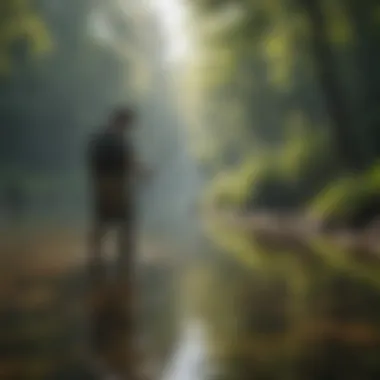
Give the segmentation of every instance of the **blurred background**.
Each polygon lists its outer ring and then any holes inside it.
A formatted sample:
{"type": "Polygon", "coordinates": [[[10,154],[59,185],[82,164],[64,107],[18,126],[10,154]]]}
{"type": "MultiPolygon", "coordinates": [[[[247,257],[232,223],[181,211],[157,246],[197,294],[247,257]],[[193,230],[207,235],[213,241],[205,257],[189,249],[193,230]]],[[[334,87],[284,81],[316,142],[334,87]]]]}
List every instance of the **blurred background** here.
{"type": "Polygon", "coordinates": [[[139,251],[137,255],[140,334],[144,342],[144,354],[169,380],[196,379],[295,379],[380,379],[380,146],[380,4],[375,0],[48,0],[0,0],[0,379],[86,379],[80,372],[88,325],[84,268],[90,214],[86,156],[88,140],[104,125],[113,107],[131,103],[138,111],[138,126],[134,139],[141,158],[155,170],[154,180],[139,189],[139,251]]]}

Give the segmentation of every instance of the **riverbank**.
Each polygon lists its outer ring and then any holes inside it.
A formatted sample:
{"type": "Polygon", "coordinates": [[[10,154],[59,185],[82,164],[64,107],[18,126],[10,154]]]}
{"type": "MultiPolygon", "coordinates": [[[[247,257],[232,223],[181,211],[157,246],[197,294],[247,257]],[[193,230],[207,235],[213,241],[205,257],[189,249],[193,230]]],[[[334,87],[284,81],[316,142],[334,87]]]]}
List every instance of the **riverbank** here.
{"type": "Polygon", "coordinates": [[[323,221],[311,218],[303,215],[287,213],[240,213],[233,211],[214,210],[206,213],[205,218],[215,220],[232,229],[241,231],[250,234],[264,243],[273,245],[277,243],[282,247],[297,244],[307,243],[317,240],[322,241],[332,245],[335,249],[348,251],[360,261],[372,261],[380,264],[380,224],[374,223],[361,230],[337,229],[328,229],[324,227],[323,221]]]}

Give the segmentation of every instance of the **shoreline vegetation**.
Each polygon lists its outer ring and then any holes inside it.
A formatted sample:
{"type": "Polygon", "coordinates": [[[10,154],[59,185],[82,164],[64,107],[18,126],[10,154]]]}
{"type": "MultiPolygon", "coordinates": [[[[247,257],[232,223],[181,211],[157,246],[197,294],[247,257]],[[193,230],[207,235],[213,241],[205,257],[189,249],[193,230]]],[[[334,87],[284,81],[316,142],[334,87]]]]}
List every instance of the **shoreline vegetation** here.
{"type": "Polygon", "coordinates": [[[256,213],[241,214],[235,211],[212,210],[205,213],[204,220],[204,228],[209,239],[224,252],[235,259],[237,263],[253,270],[267,269],[271,267],[281,266],[288,261],[297,260],[310,271],[317,271],[321,268],[329,268],[333,271],[342,272],[352,278],[362,279],[380,290],[380,238],[373,229],[359,231],[337,230],[324,230],[322,223],[301,215],[266,213],[256,213]]]}

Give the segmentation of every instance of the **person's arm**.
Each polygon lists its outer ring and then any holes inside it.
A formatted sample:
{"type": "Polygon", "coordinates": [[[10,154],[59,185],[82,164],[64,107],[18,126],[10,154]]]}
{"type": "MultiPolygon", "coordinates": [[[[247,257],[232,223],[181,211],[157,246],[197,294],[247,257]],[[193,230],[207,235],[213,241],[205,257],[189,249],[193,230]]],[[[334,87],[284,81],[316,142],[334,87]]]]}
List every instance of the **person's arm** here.
{"type": "Polygon", "coordinates": [[[95,178],[97,165],[96,164],[97,147],[98,143],[96,138],[94,137],[96,136],[91,136],[87,146],[86,155],[86,161],[88,169],[88,173],[91,179],[95,178]]]}
{"type": "Polygon", "coordinates": [[[141,162],[135,161],[134,164],[134,171],[136,175],[138,178],[147,179],[151,177],[153,173],[152,169],[150,168],[146,165],[141,162]]]}
{"type": "Polygon", "coordinates": [[[146,165],[139,160],[132,146],[128,144],[125,151],[126,155],[126,159],[128,163],[127,165],[130,167],[132,175],[137,179],[145,179],[143,180],[150,178],[152,174],[152,170],[146,165]]]}

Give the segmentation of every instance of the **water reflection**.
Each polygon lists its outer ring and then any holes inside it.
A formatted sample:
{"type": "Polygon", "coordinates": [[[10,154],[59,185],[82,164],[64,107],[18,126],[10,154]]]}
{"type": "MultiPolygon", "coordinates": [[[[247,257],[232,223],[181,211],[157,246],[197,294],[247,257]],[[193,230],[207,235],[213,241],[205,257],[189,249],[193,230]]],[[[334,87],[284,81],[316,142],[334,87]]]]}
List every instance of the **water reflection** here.
{"type": "MultiPolygon", "coordinates": [[[[196,256],[196,262],[184,268],[159,264],[145,267],[139,287],[141,292],[141,326],[147,338],[146,355],[164,365],[163,380],[253,379],[380,379],[380,269],[378,264],[361,260],[325,241],[308,241],[298,242],[254,237],[240,230],[226,229],[214,227],[212,236],[213,245],[196,256]],[[179,325],[179,316],[184,317],[184,323],[179,325]]],[[[39,255],[34,255],[31,242],[25,252],[25,257],[12,264],[12,255],[2,255],[2,267],[19,271],[18,275],[4,271],[1,277],[0,340],[0,379],[45,379],[58,371],[57,379],[85,378],[80,359],[86,344],[86,290],[83,274],[75,265],[68,252],[77,255],[75,239],[70,239],[71,249],[64,249],[67,253],[62,262],[41,253],[43,245],[38,246],[39,255]]]]}
{"type": "Polygon", "coordinates": [[[187,320],[184,324],[181,335],[179,337],[178,346],[174,352],[173,356],[169,362],[163,376],[162,380],[191,380],[195,379],[202,380],[207,380],[208,369],[206,360],[207,358],[207,347],[205,335],[205,327],[201,320],[187,320]]]}
{"type": "MultiPolygon", "coordinates": [[[[87,283],[83,264],[85,257],[77,252],[85,252],[83,234],[77,234],[72,231],[49,232],[48,236],[33,234],[33,239],[29,239],[27,244],[8,244],[2,239],[0,250],[2,254],[0,258],[2,272],[0,278],[0,379],[58,379],[63,380],[99,378],[98,366],[88,360],[88,353],[90,322],[88,308],[93,295],[87,283]]],[[[172,264],[171,259],[163,263],[154,264],[146,263],[142,265],[139,288],[141,293],[139,315],[140,327],[149,341],[144,343],[147,356],[162,362],[171,350],[176,330],[176,319],[175,300],[177,288],[173,285],[175,268],[168,264],[172,264]]],[[[108,352],[111,361],[118,360],[119,352],[108,352]]]]}
{"type": "Polygon", "coordinates": [[[380,267],[375,262],[367,263],[356,259],[348,252],[342,252],[326,241],[306,241],[300,236],[295,239],[281,239],[273,235],[271,240],[267,236],[253,235],[239,229],[223,228],[222,224],[215,221],[208,230],[219,250],[210,254],[205,264],[210,274],[209,289],[204,295],[203,314],[209,327],[211,344],[210,355],[225,367],[225,379],[374,379],[380,376],[380,289],[379,285],[380,267]]]}

